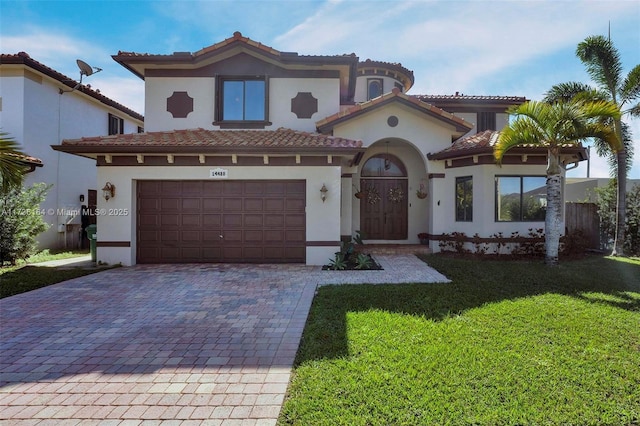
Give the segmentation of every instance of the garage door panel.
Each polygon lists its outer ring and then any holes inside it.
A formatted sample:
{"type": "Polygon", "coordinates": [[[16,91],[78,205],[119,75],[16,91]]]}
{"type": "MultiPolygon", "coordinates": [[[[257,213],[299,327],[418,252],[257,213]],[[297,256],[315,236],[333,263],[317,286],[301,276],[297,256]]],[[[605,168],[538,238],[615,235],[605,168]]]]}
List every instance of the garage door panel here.
{"type": "Polygon", "coordinates": [[[258,243],[262,244],[263,240],[263,231],[261,230],[245,230],[243,236],[243,242],[248,243],[258,243]]]}
{"type": "Polygon", "coordinates": [[[181,209],[183,212],[186,211],[195,211],[200,212],[201,210],[201,199],[199,198],[184,198],[180,201],[182,201],[181,209]]]}
{"type": "Polygon", "coordinates": [[[209,228],[213,227],[220,228],[222,224],[222,215],[204,214],[202,216],[202,222],[204,227],[209,228]]]}
{"type": "Polygon", "coordinates": [[[218,230],[213,230],[215,231],[204,231],[201,233],[202,237],[202,241],[208,246],[209,246],[213,243],[219,243],[221,239],[220,236],[222,231],[218,230]]]}
{"type": "Polygon", "coordinates": [[[222,195],[223,191],[223,182],[217,181],[202,181],[202,194],[204,197],[217,196],[222,195]]]}
{"type": "Polygon", "coordinates": [[[242,198],[235,197],[233,198],[225,198],[223,201],[223,210],[226,212],[242,212],[243,210],[243,205],[242,198]]]}
{"type": "Polygon", "coordinates": [[[174,226],[179,226],[180,216],[176,215],[175,213],[171,214],[169,214],[165,213],[165,214],[160,215],[160,222],[162,227],[174,226]]]}
{"type": "Polygon", "coordinates": [[[267,243],[271,243],[276,242],[280,243],[284,240],[283,235],[283,231],[281,230],[267,230],[265,231],[264,232],[264,241],[267,243]]]}
{"type": "Polygon", "coordinates": [[[269,214],[271,215],[266,215],[264,216],[264,220],[265,226],[270,228],[277,227],[283,227],[285,222],[285,217],[282,215],[277,215],[269,214]]]}
{"type": "Polygon", "coordinates": [[[303,262],[306,256],[305,241],[305,214],[306,182],[300,181],[138,181],[137,246],[138,263],[226,262],[303,262]]]}
{"type": "Polygon", "coordinates": [[[198,214],[182,214],[181,217],[181,223],[182,227],[201,227],[201,216],[198,214]]]}
{"type": "Polygon", "coordinates": [[[286,193],[286,184],[282,182],[276,181],[266,181],[265,184],[265,191],[264,189],[265,194],[270,195],[281,195],[286,193]]]}
{"type": "Polygon", "coordinates": [[[187,242],[191,243],[195,242],[200,243],[201,241],[201,233],[198,231],[192,231],[182,230],[181,235],[181,241],[183,242],[187,242]]]}
{"type": "Polygon", "coordinates": [[[244,192],[246,195],[250,195],[254,194],[261,195],[263,194],[265,189],[264,190],[265,185],[264,182],[260,181],[247,181],[245,185],[244,186],[244,192]]]}
{"type": "Polygon", "coordinates": [[[304,228],[305,222],[305,217],[299,214],[297,215],[291,215],[289,214],[285,216],[284,217],[285,226],[288,228],[294,227],[295,228],[304,228]]]}
{"type": "Polygon", "coordinates": [[[285,204],[283,199],[275,199],[271,198],[265,200],[265,206],[264,210],[267,212],[283,212],[285,208],[285,204]]]}
{"type": "Polygon", "coordinates": [[[263,210],[263,202],[264,200],[260,198],[246,198],[244,201],[244,211],[247,212],[262,212],[263,210]]]}
{"type": "Polygon", "coordinates": [[[161,200],[160,208],[163,212],[167,211],[178,212],[180,209],[180,199],[176,198],[165,198],[161,200]]]}
{"type": "Polygon", "coordinates": [[[288,243],[305,242],[305,231],[301,230],[295,231],[297,230],[286,230],[284,234],[285,236],[284,240],[288,243]]]}
{"type": "Polygon", "coordinates": [[[202,202],[204,212],[218,212],[222,211],[222,199],[220,198],[204,198],[202,202]]]}
{"type": "Polygon", "coordinates": [[[243,224],[243,218],[242,214],[225,214],[223,217],[223,223],[222,221],[223,229],[225,229],[226,230],[230,228],[241,228],[243,224]]]}
{"type": "Polygon", "coordinates": [[[172,243],[175,245],[179,240],[180,236],[180,232],[176,230],[161,230],[160,233],[160,240],[164,243],[172,243]]]}
{"type": "Polygon", "coordinates": [[[245,214],[243,219],[245,219],[243,223],[245,228],[257,228],[255,227],[262,228],[264,225],[264,216],[261,214],[245,214]]]}
{"type": "Polygon", "coordinates": [[[224,230],[222,234],[225,246],[236,243],[241,243],[243,239],[243,231],[241,230],[224,230]]]}

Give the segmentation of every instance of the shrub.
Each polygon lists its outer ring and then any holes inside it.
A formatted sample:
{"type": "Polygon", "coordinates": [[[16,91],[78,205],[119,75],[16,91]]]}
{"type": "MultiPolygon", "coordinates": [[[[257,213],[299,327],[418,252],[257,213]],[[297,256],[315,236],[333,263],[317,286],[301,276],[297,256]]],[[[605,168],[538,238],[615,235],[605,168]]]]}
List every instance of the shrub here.
{"type": "Polygon", "coordinates": [[[25,259],[36,252],[36,237],[47,229],[48,225],[44,221],[39,206],[44,199],[50,187],[43,183],[38,183],[28,188],[21,187],[10,189],[6,192],[0,194],[0,266],[9,263],[13,265],[20,259],[25,259]]]}
{"type": "MultiPolygon", "coordinates": [[[[615,179],[612,179],[607,187],[601,188],[595,188],[598,195],[598,212],[600,219],[600,228],[602,237],[606,246],[610,247],[614,239],[615,233],[616,216],[617,184],[615,179]]],[[[624,251],[626,255],[640,255],[640,185],[635,185],[627,192],[626,203],[625,232],[624,251]]]]}

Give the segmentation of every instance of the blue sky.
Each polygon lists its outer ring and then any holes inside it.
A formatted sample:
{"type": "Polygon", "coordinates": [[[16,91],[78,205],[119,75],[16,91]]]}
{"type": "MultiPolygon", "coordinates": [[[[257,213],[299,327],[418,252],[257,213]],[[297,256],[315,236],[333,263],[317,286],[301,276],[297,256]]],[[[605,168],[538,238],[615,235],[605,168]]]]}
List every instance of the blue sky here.
{"type": "MultiPolygon", "coordinates": [[[[193,52],[229,37],[236,31],[281,51],[295,51],[301,54],[332,54],[355,53],[361,58],[401,63],[414,72],[416,83],[408,94],[452,94],[458,92],[470,95],[511,95],[539,99],[554,84],[567,81],[590,82],[583,66],[575,56],[576,45],[590,35],[606,35],[611,23],[611,38],[620,52],[626,73],[640,61],[640,0],[577,1],[573,0],[489,1],[485,0],[379,1],[371,0],[279,1],[197,1],[193,0],[137,1],[14,1],[0,0],[0,50],[4,53],[27,52],[35,59],[73,78],[80,78],[74,59],[79,58],[104,70],[83,80],[106,95],[144,114],[144,83],[110,58],[120,50],[144,53],[168,54],[178,50],[193,52]]],[[[634,133],[636,156],[630,178],[640,178],[640,120],[629,121],[634,133]]],[[[591,165],[591,176],[608,177],[607,161],[595,158],[591,165]]],[[[586,162],[569,175],[586,177],[586,162]]]]}

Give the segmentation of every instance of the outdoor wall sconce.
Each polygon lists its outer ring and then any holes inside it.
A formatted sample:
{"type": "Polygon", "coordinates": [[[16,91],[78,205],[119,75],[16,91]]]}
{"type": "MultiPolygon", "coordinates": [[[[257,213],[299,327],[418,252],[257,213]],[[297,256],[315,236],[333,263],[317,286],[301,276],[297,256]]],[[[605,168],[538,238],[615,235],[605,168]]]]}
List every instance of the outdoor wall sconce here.
{"type": "Polygon", "coordinates": [[[108,182],[106,182],[105,186],[102,188],[103,194],[104,199],[107,201],[115,196],[115,187],[112,183],[108,182]]]}
{"type": "Polygon", "coordinates": [[[321,199],[323,203],[324,203],[327,197],[327,194],[328,190],[323,182],[323,185],[321,189],[320,188],[321,195],[321,199]]]}
{"type": "Polygon", "coordinates": [[[79,200],[81,203],[84,202],[85,198],[84,194],[80,194],[79,199],[79,200]]]}

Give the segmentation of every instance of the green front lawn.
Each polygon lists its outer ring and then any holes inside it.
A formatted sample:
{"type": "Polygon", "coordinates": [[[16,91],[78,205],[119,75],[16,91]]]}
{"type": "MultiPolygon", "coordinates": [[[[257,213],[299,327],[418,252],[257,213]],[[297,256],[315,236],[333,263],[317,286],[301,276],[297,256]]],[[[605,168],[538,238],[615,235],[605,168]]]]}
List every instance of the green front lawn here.
{"type": "Polygon", "coordinates": [[[26,265],[36,263],[54,260],[58,260],[88,255],[87,250],[79,251],[62,251],[52,252],[46,250],[30,257],[26,262],[20,261],[17,266],[0,267],[0,298],[11,296],[33,290],[53,284],[108,269],[114,266],[109,266],[99,267],[90,269],[57,267],[50,267],[26,265]]]}
{"type": "Polygon", "coordinates": [[[427,262],[454,281],[448,284],[326,286],[318,290],[306,326],[289,391],[278,424],[315,425],[419,425],[470,424],[489,425],[520,424],[627,425],[640,423],[640,259],[620,259],[597,257],[562,263],[558,268],[549,268],[539,263],[466,260],[428,255],[427,262]]]}

